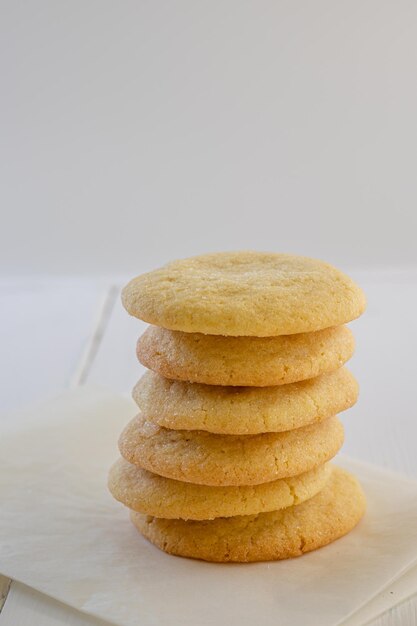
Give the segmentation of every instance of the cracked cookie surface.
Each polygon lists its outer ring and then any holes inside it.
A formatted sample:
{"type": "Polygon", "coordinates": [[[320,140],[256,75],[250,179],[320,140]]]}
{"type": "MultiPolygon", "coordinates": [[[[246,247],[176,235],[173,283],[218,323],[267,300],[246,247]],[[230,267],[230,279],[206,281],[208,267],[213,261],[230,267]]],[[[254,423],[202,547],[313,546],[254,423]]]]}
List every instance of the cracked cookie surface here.
{"type": "Polygon", "coordinates": [[[128,283],[122,293],[123,305],[130,314],[157,326],[188,332],[237,336],[271,336],[309,332],[346,323],[356,318],[364,311],[366,304],[363,292],[349,277],[329,264],[313,259],[294,255],[247,251],[203,255],[172,262],[161,268],[139,276],[128,283]]]}
{"type": "Polygon", "coordinates": [[[259,485],[218,487],[182,482],[159,476],[131,464],[120,458],[112,467],[109,474],[108,487],[114,498],[133,510],[153,516],[172,519],[176,518],[202,520],[240,515],[248,515],[285,508],[302,502],[312,497],[325,486],[331,471],[330,465],[326,464],[298,476],[273,481],[259,485]]]}
{"type": "Polygon", "coordinates": [[[242,435],[285,431],[322,421],[352,406],[356,402],[358,395],[358,385],[352,374],[345,367],[338,370],[307,380],[285,385],[258,388],[250,387],[215,386],[167,379],[153,372],[149,371],[141,378],[133,390],[133,397],[142,412],[154,422],[167,428],[178,430],[203,430],[214,433],[242,435]]]}
{"type": "Polygon", "coordinates": [[[174,555],[217,562],[242,562],[276,560],[298,556],[326,545],[346,534],[355,527],[365,512],[366,503],[364,494],[358,482],[352,475],[335,466],[326,485],[317,495],[301,504],[278,511],[246,516],[241,516],[203,521],[190,521],[163,519],[131,512],[131,519],[142,535],[162,550],[174,555]]]}
{"type": "Polygon", "coordinates": [[[354,339],[350,329],[343,325],[310,333],[270,337],[228,337],[181,332],[150,326],[137,342],[137,355],[140,362],[148,368],[169,379],[223,386],[253,386],[260,387],[286,384],[312,378],[324,373],[333,371],[341,367],[354,353],[354,339]]]}
{"type": "Polygon", "coordinates": [[[221,486],[236,485],[253,485],[303,473],[325,463],[335,455],[342,445],[344,436],[342,424],[337,417],[331,417],[320,423],[289,431],[278,433],[266,433],[255,435],[221,435],[200,431],[171,430],[161,427],[140,414],[130,422],[120,436],[119,447],[122,456],[128,461],[156,474],[177,480],[205,485],[221,486]]]}

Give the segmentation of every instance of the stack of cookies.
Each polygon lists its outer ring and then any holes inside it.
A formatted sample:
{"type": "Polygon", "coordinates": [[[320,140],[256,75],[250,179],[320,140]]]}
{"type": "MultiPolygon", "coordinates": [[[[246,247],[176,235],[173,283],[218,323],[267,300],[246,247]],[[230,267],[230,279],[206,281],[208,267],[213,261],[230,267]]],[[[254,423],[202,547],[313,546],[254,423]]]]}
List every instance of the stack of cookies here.
{"type": "Polygon", "coordinates": [[[366,304],[362,291],[345,275],[326,263],[292,255],[246,252],[205,255],[176,262],[132,280],[123,290],[123,304],[129,313],[151,324],[136,344],[139,361],[149,369],[132,391],[141,412],[123,431],[118,444],[122,457],[110,470],[109,487],[114,497],[131,509],[131,519],[140,532],[155,545],[172,554],[218,562],[274,560],[297,556],[328,544],[350,531],[364,514],[365,498],[355,477],[328,463],[343,445],[343,428],[337,414],[352,406],[357,400],[358,384],[343,364],[353,355],[354,343],[351,331],[343,325],[363,313],[366,304]]]}

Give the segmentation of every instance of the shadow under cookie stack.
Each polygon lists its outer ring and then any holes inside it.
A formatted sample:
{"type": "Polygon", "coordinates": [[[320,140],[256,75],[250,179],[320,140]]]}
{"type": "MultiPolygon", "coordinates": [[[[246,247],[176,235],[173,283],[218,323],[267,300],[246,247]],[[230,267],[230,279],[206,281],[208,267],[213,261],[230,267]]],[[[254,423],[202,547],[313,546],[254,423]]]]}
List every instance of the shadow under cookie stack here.
{"type": "Polygon", "coordinates": [[[329,463],[343,444],[343,428],[337,414],[355,404],[359,390],[354,377],[343,365],[353,355],[354,343],[351,332],[344,324],[358,317],[365,309],[364,293],[345,275],[326,263],[298,256],[251,252],[210,254],[178,261],[132,280],[123,290],[123,304],[129,313],[151,324],[136,344],[139,361],[149,369],[133,389],[133,396],[141,412],[123,431],[118,444],[122,456],[110,470],[109,489],[115,498],[131,509],[131,520],[144,537],[169,554],[220,562],[242,562],[283,559],[297,556],[330,543],[352,530],[365,512],[365,499],[359,483],[349,473],[329,463]]]}

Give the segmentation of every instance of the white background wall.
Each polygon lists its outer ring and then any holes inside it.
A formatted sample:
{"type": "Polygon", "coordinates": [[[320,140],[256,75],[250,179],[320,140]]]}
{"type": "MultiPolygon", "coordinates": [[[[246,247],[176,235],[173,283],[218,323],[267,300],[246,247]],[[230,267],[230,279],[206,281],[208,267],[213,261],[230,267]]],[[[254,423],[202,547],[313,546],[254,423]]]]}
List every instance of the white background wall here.
{"type": "Polygon", "coordinates": [[[417,173],[417,3],[413,0],[251,0],[69,0],[2,0],[0,7],[1,137],[0,142],[2,227],[0,231],[0,256],[2,273],[48,273],[129,272],[154,266],[172,258],[217,249],[249,248],[290,251],[321,257],[344,267],[417,265],[416,227],[417,173]]]}

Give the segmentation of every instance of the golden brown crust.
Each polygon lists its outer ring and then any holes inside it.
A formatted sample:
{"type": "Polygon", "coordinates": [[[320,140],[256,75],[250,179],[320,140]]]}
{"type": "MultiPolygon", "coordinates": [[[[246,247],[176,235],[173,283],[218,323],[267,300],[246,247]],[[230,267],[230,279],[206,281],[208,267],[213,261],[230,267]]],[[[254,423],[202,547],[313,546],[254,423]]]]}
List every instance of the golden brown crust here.
{"type": "Polygon", "coordinates": [[[137,355],[141,363],[148,368],[167,378],[211,385],[242,386],[271,386],[291,383],[315,377],[321,374],[339,369],[352,355],[354,350],[354,340],[351,331],[345,326],[326,329],[312,333],[274,337],[226,337],[193,333],[184,333],[151,326],[145,332],[139,339],[137,345],[137,355]]]}
{"type": "Polygon", "coordinates": [[[285,431],[322,421],[349,408],[356,402],[358,395],[358,385],[352,374],[345,367],[309,380],[283,385],[258,388],[254,387],[240,387],[216,386],[171,380],[149,371],[141,378],[133,390],[133,397],[143,413],[160,426],[176,430],[204,430],[214,433],[243,435],[285,431]]]}
{"type": "Polygon", "coordinates": [[[202,431],[186,431],[165,429],[153,423],[140,414],[128,424],[119,439],[119,448],[122,456],[128,461],[156,474],[181,481],[217,486],[240,485],[253,485],[303,473],[325,463],[335,455],[343,443],[343,426],[337,417],[332,417],[323,422],[286,432],[236,436],[232,435],[223,436],[202,431]]]}
{"type": "Polygon", "coordinates": [[[277,511],[255,515],[215,519],[210,521],[192,521],[161,519],[132,512],[131,519],[140,532],[156,546],[170,554],[216,562],[242,562],[276,560],[296,557],[331,543],[354,528],[364,514],[366,505],[364,494],[358,482],[352,475],[338,468],[334,468],[327,484],[317,495],[301,504],[277,511]]]}
{"type": "Polygon", "coordinates": [[[112,467],[109,474],[109,489],[114,498],[133,510],[153,516],[173,519],[177,518],[201,520],[240,515],[246,515],[275,510],[298,504],[312,497],[324,487],[330,475],[330,465],[326,464],[298,476],[269,482],[253,486],[216,487],[183,482],[159,476],[129,463],[123,459],[119,459],[112,467]]]}
{"type": "Polygon", "coordinates": [[[356,318],[364,311],[366,304],[363,292],[349,277],[330,265],[314,259],[292,255],[245,251],[239,252],[209,254],[173,262],[159,269],[137,277],[124,288],[122,295],[123,304],[129,313],[152,324],[178,331],[237,336],[271,336],[309,332],[346,323],[356,318]]]}

